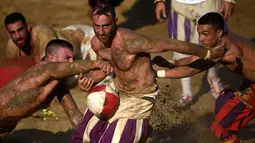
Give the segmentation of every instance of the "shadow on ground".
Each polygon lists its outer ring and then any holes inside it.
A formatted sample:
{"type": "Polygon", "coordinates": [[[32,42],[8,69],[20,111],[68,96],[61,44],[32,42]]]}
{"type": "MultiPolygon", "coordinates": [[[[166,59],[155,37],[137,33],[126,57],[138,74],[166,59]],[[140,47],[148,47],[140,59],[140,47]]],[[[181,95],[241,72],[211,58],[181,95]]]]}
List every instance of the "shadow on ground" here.
{"type": "Polygon", "coordinates": [[[9,136],[3,139],[4,143],[69,143],[70,141],[70,135],[73,130],[69,130],[65,132],[58,132],[54,134],[54,133],[47,131],[40,130],[36,129],[23,129],[15,131],[9,136]]]}

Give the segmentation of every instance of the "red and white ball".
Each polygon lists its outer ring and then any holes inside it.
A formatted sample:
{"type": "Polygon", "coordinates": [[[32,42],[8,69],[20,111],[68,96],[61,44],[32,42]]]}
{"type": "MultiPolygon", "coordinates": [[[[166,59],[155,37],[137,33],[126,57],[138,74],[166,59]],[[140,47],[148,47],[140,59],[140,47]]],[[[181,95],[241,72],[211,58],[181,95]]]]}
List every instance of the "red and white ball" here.
{"type": "Polygon", "coordinates": [[[92,113],[96,116],[101,119],[108,119],[112,117],[118,108],[120,101],[120,99],[118,95],[115,90],[110,87],[106,85],[99,85],[92,88],[87,97],[87,106],[92,113]]]}

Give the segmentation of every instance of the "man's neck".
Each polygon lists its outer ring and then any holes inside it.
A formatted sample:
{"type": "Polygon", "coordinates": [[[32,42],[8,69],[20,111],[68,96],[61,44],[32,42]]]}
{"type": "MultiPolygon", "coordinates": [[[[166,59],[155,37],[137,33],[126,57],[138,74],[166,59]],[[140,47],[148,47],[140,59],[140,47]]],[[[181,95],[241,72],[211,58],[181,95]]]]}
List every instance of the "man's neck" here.
{"type": "Polygon", "coordinates": [[[19,48],[23,51],[21,52],[23,52],[27,55],[31,55],[32,53],[32,47],[30,43],[30,41],[26,43],[29,43],[24,46],[19,48]]]}
{"type": "Polygon", "coordinates": [[[218,40],[217,44],[214,46],[219,46],[224,44],[225,42],[226,44],[226,40],[227,36],[225,35],[223,35],[220,40],[218,40]]]}

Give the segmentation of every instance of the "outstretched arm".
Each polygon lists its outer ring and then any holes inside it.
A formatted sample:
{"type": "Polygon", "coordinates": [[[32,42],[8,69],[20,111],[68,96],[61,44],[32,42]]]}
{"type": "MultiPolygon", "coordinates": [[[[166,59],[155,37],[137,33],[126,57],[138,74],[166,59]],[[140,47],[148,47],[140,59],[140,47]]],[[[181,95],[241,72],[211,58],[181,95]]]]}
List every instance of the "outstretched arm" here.
{"type": "Polygon", "coordinates": [[[82,120],[82,116],[83,118],[82,114],[78,108],[70,92],[67,88],[68,87],[64,87],[64,85],[62,85],[60,90],[60,87],[58,91],[59,92],[58,97],[57,95],[59,101],[66,113],[69,118],[70,121],[74,127],[75,128],[77,128],[80,122],[81,124],[82,120]]]}
{"type": "Polygon", "coordinates": [[[201,57],[193,56],[184,58],[177,60],[168,60],[161,56],[155,56],[152,60],[152,64],[155,64],[160,67],[171,68],[175,68],[173,67],[187,65],[196,60],[200,58],[201,57]]]}
{"type": "Polygon", "coordinates": [[[189,77],[199,73],[208,69],[214,66],[215,64],[215,63],[209,60],[205,60],[200,58],[201,59],[199,59],[195,61],[190,64],[183,66],[176,67],[171,69],[164,70],[160,70],[156,71],[157,77],[170,78],[180,78],[189,77]]]}
{"type": "MultiPolygon", "coordinates": [[[[56,79],[56,80],[70,76],[75,75],[82,73],[87,73],[94,69],[100,69],[104,68],[105,62],[106,61],[98,61],[82,60],[78,60],[76,61],[71,63],[67,62],[54,62],[48,63],[44,65],[43,64],[41,68],[35,68],[36,74],[38,74],[39,78],[38,81],[43,81],[39,83],[44,83],[51,79],[56,79]]],[[[32,75],[35,76],[37,75],[32,75]]]]}
{"type": "Polygon", "coordinates": [[[226,47],[222,45],[218,47],[211,48],[208,50],[196,44],[186,42],[173,39],[166,39],[168,40],[160,39],[151,39],[141,35],[131,33],[129,37],[125,39],[125,42],[128,52],[135,54],[143,52],[150,53],[157,53],[169,51],[173,51],[186,54],[195,55],[200,57],[209,58],[216,58],[221,57],[225,54],[226,50],[226,47]]]}

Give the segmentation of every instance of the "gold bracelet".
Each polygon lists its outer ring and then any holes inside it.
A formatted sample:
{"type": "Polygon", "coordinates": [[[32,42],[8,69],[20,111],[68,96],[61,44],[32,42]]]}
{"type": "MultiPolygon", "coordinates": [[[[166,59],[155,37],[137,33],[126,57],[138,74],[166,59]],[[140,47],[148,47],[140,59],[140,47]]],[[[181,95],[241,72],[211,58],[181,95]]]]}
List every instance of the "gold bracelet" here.
{"type": "Polygon", "coordinates": [[[161,2],[166,3],[166,1],[164,0],[154,0],[154,4],[158,4],[156,3],[161,2]]]}

